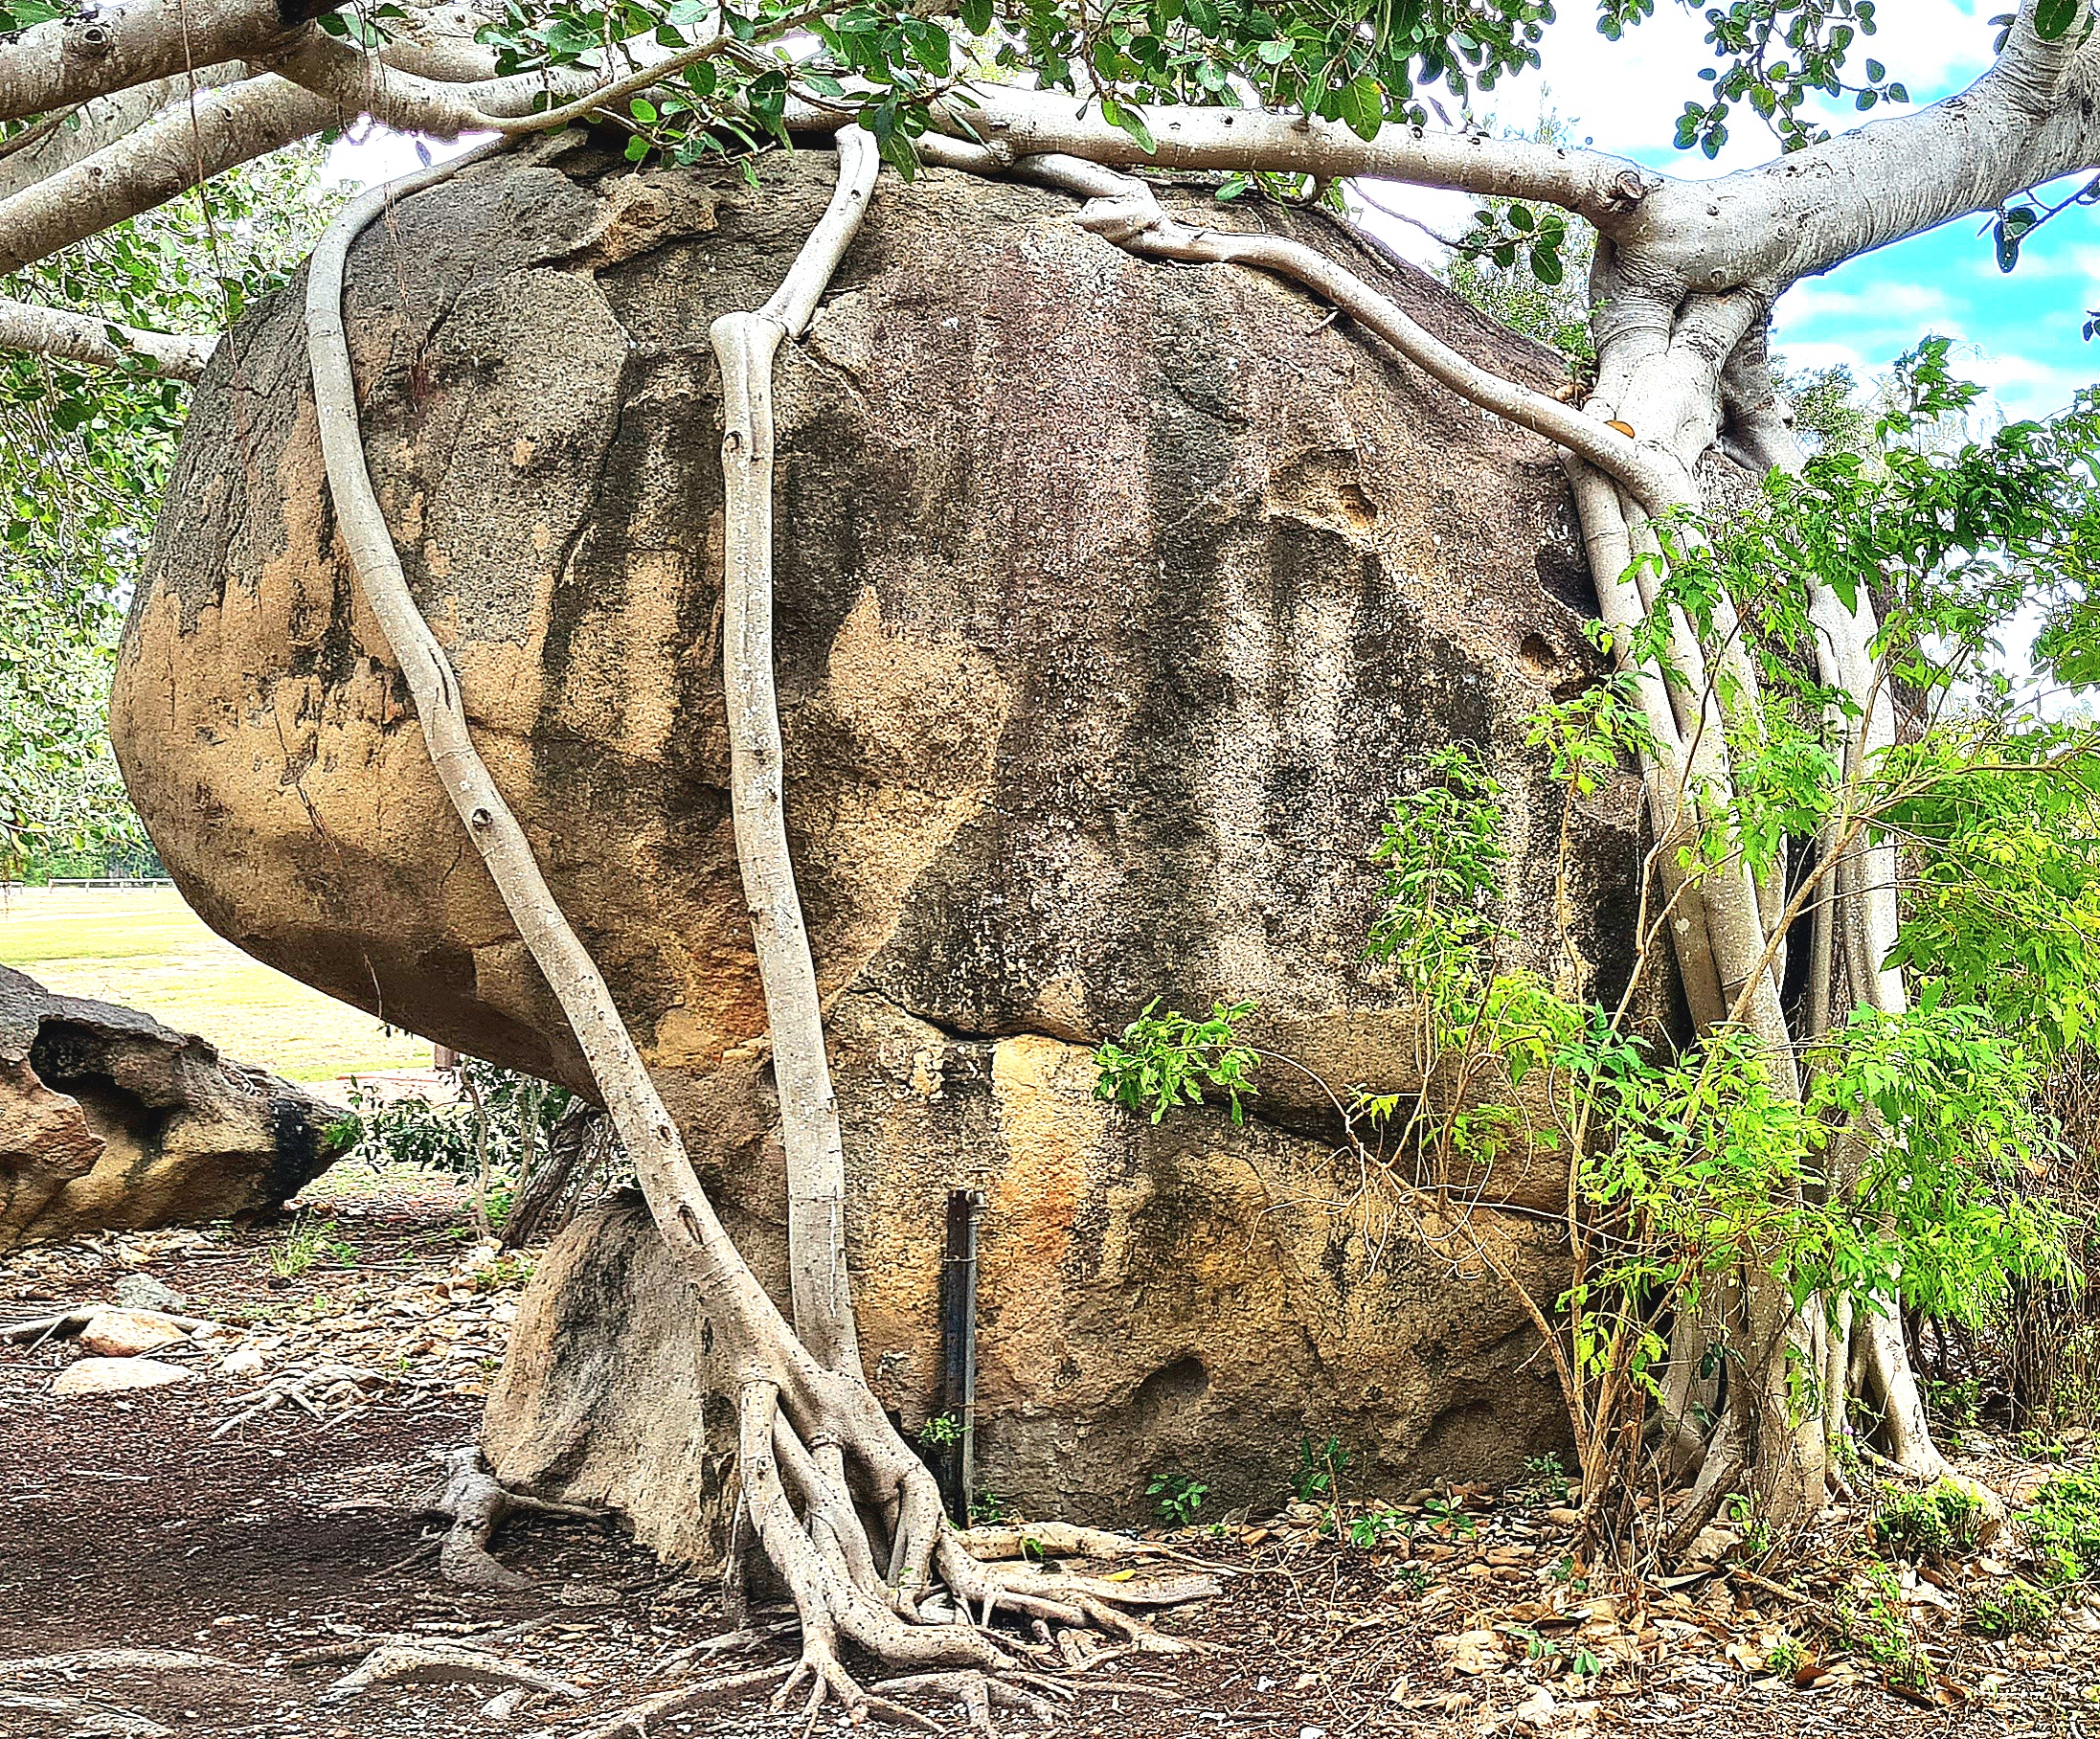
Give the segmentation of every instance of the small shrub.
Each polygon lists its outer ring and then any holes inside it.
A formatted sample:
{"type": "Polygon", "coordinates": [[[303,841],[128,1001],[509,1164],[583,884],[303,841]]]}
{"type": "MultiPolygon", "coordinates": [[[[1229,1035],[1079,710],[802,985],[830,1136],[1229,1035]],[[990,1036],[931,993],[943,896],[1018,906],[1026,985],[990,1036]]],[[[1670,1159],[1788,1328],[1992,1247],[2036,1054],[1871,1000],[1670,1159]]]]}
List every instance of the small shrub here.
{"type": "Polygon", "coordinates": [[[1294,1488],[1298,1499],[1306,1502],[1321,1502],[1333,1499],[1341,1477],[1349,1466],[1351,1457],[1336,1436],[1330,1435],[1321,1443],[1307,1435],[1300,1438],[1298,1446],[1298,1466],[1294,1478],[1294,1488]]]}
{"type": "Polygon", "coordinates": [[[1931,1683],[1931,1671],[1903,1606],[1901,1588],[1893,1571],[1885,1564],[1868,1560],[1864,1568],[1864,1586],[1852,1588],[1839,1600],[1836,1611],[1838,1637],[1848,1647],[1881,1668],[1893,1683],[1918,1687],[1931,1683]]]}
{"type": "Polygon", "coordinates": [[[1544,1455],[1527,1458],[1524,1461],[1522,1478],[1517,1487],[1518,1494],[1528,1502],[1560,1504],[1566,1501],[1569,1476],[1558,1453],[1549,1451],[1544,1455]]]}
{"type": "Polygon", "coordinates": [[[346,1266],[353,1266],[359,1259],[356,1249],[341,1237],[333,1220],[318,1222],[302,1215],[296,1216],[282,1242],[268,1245],[266,1253],[271,1275],[280,1279],[296,1279],[309,1271],[326,1255],[346,1266]]]}
{"type": "Polygon", "coordinates": [[[1413,1530],[1411,1521],[1407,1517],[1390,1509],[1380,1507],[1354,1518],[1348,1524],[1349,1543],[1359,1549],[1367,1550],[1374,1549],[1394,1540],[1411,1538],[1413,1530]]]}
{"type": "Polygon", "coordinates": [[[1766,1668],[1772,1676],[1791,1681],[1801,1671],[1807,1660],[1806,1653],[1800,1641],[1788,1632],[1782,1630],[1766,1652],[1766,1668]]]}
{"type": "Polygon", "coordinates": [[[1876,1543],[1911,1561],[1941,1559],[1973,1551],[1980,1543],[1984,1514],[1981,1501],[1949,1482],[1942,1481],[1925,1490],[1902,1493],[1879,1512],[1872,1526],[1876,1543]]]}
{"type": "Polygon", "coordinates": [[[2016,1575],[1994,1592],[1980,1595],[1975,1603],[1973,1617],[1976,1628],[1984,1637],[2040,1636],[2052,1626],[2059,1609],[2056,1595],[2016,1575]]]}
{"type": "Polygon", "coordinates": [[[952,1413],[944,1412],[927,1419],[917,1434],[919,1442],[925,1447],[946,1447],[959,1441],[962,1434],[961,1421],[952,1413]]]}
{"type": "Polygon", "coordinates": [[[1147,1487],[1147,1494],[1156,1500],[1160,1515],[1172,1525],[1184,1528],[1192,1527],[1208,1489],[1207,1485],[1185,1474],[1162,1472],[1154,1474],[1147,1487]]]}
{"type": "Polygon", "coordinates": [[[2043,1580],[2047,1583],[2075,1583],[2100,1568],[2100,1474],[2066,1473],[2053,1476],[2037,1489],[2023,1520],[2027,1547],[2042,1563],[2043,1580]]]}
{"type": "Polygon", "coordinates": [[[523,1286],[531,1277],[535,1268],[531,1257],[512,1253],[500,1255],[473,1272],[473,1283],[476,1291],[482,1293],[500,1291],[523,1286]]]}
{"type": "Polygon", "coordinates": [[[1433,1497],[1424,1503],[1425,1514],[1433,1525],[1446,1529],[1452,1536],[1471,1539],[1478,1533],[1478,1523],[1452,1500],[1440,1497],[1433,1497]]]}

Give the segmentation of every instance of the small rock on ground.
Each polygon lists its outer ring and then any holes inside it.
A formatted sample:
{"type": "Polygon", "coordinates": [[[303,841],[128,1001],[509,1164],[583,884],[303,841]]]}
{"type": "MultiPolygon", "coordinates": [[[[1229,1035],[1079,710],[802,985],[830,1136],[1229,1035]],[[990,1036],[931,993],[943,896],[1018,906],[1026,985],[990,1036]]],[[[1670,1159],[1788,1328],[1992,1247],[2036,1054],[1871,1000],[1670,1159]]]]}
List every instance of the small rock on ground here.
{"type": "Polygon", "coordinates": [[[158,1388],[191,1381],[194,1373],[184,1367],[147,1358],[86,1357],[67,1366],[53,1383],[50,1393],[59,1397],[80,1396],[158,1388]]]}
{"type": "Polygon", "coordinates": [[[116,1303],[124,1309],[167,1312],[181,1312],[185,1302],[184,1297],[152,1276],[142,1272],[124,1275],[117,1282],[114,1289],[116,1303]]]}
{"type": "Polygon", "coordinates": [[[134,1309],[101,1310],[91,1317],[80,1333],[79,1343],[84,1352],[101,1357],[120,1359],[132,1358],[189,1339],[185,1331],[171,1318],[157,1311],[134,1309]]]}

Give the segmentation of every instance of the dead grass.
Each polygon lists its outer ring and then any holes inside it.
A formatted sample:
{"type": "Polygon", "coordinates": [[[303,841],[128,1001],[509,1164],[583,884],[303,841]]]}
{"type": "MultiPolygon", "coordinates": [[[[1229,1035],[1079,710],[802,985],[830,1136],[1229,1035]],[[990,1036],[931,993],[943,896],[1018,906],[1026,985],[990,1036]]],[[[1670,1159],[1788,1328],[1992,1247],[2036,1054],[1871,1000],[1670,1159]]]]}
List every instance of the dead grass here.
{"type": "Polygon", "coordinates": [[[0,962],[27,972],[54,991],[114,1002],[147,1011],[172,1028],[202,1034],[229,1056],[302,1082],[327,1081],[352,1073],[395,1071],[428,1066],[429,1043],[410,1034],[388,1031],[371,1015],[324,995],[252,959],[210,931],[172,890],[13,889],[0,891],[0,962]]]}

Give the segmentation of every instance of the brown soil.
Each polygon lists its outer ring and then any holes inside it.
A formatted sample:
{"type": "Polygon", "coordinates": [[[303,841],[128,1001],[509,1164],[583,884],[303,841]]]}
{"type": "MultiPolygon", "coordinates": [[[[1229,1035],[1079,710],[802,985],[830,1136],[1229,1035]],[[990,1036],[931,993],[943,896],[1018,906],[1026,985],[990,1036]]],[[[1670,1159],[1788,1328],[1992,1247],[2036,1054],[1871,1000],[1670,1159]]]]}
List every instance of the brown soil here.
{"type": "MultiPolygon", "coordinates": [[[[425,1554],[426,1523],[404,1499],[429,1479],[429,1454],[473,1434],[486,1358],[469,1356],[316,1419],[289,1405],[214,1440],[258,1382],[215,1370],[229,1341],[189,1356],[199,1381],[129,1396],[56,1400],[47,1389],[73,1348],[0,1346],[0,1739],[81,1739],[145,1719],[183,1735],[431,1739],[507,1732],[555,1739],[590,1732],[626,1704],[673,1684],[788,1659],[786,1631],[714,1661],[691,1651],[729,1628],[721,1591],[663,1568],[613,1532],[574,1524],[512,1524],[497,1550],[536,1583],[523,1595],[460,1592],[437,1582],[425,1554]],[[380,1639],[491,1639],[504,1655],[583,1688],[582,1703],[531,1691],[505,1715],[484,1712],[501,1683],[386,1684],[333,1698],[327,1689],[380,1639]],[[193,1670],[10,1676],[11,1661],[114,1647],[196,1651],[218,1664],[193,1670]],[[8,1690],[83,1700],[101,1718],[7,1705],[8,1690]]],[[[1112,1739],[1352,1739],[1360,1733],[1505,1733],[1540,1684],[1553,1689],[1552,1733],[1643,1731],[2080,1734],[2100,1707],[2100,1615],[2080,1607],[2064,1632],[2036,1643],[1986,1642],[1923,1593],[1908,1607],[1943,1673],[1942,1707],[1913,1707],[1820,1634],[1818,1605],[1717,1577],[1600,1608],[1602,1588],[1568,1587],[1564,1539],[1543,1514],[1546,1502],[1460,1495],[1456,1511],[1432,1499],[1401,1522],[1414,1539],[1360,1550],[1321,1533],[1316,1515],[1191,1535],[1183,1548],[1233,1570],[1225,1595],[1164,1625],[1214,1644],[1214,1653],[1117,1661],[1093,1674],[1131,1688],[1081,1695],[1067,1730],[1112,1739]],[[1764,1659],[1784,1626],[1823,1667],[1811,1689],[1779,1682],[1764,1659]],[[1605,1671],[1594,1683],[1569,1680],[1586,1650],[1605,1671]]],[[[357,1259],[323,1262],[287,1283],[270,1273],[288,1223],[245,1232],[149,1235],[0,1261],[0,1323],[109,1295],[123,1274],[145,1269],[184,1294],[194,1313],[239,1325],[251,1341],[327,1331],[331,1321],[431,1323],[446,1352],[502,1333],[503,1287],[462,1287],[463,1202],[448,1184],[337,1180],[306,1206],[308,1228],[326,1215],[357,1259]]],[[[651,1731],[717,1734],[796,1731],[754,1694],[668,1718],[651,1731]]],[[[345,1360],[372,1357],[373,1329],[351,1327],[345,1360]]]]}

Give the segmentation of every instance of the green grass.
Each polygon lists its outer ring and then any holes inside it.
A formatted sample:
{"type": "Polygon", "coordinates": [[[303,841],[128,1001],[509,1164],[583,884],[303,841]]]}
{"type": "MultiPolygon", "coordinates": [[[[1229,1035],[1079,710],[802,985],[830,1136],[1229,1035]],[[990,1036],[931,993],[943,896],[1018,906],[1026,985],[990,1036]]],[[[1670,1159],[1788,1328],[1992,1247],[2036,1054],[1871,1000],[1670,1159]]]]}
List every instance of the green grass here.
{"type": "Polygon", "coordinates": [[[428,1067],[431,1055],[428,1042],[404,1033],[388,1033],[373,1017],[304,985],[245,955],[206,928],[173,890],[13,889],[0,890],[0,962],[27,972],[54,991],[115,1002],[148,1012],[169,1027],[205,1035],[228,1056],[299,1081],[326,1081],[345,1074],[428,1067]]]}

